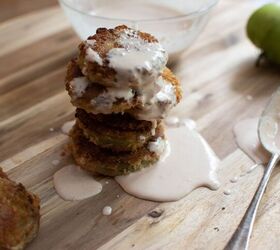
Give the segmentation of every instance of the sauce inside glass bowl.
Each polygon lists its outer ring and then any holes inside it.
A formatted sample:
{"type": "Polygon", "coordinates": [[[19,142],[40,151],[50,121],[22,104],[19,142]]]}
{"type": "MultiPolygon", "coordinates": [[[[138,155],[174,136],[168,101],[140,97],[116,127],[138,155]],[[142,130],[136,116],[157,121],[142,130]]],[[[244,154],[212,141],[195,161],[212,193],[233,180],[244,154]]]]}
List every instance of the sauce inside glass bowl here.
{"type": "Polygon", "coordinates": [[[90,12],[90,14],[110,18],[122,19],[126,19],[134,21],[147,20],[167,18],[183,15],[185,14],[172,6],[167,6],[150,2],[137,2],[129,0],[124,0],[120,1],[116,1],[106,5],[106,1],[100,6],[90,12]]]}

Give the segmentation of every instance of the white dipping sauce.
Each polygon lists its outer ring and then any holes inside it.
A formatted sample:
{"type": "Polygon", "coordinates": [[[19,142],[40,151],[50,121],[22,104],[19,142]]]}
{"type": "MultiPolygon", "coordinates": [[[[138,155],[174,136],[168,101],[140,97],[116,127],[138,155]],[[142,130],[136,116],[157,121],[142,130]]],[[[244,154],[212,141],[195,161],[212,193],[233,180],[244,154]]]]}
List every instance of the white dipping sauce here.
{"type": "Polygon", "coordinates": [[[252,172],[257,168],[258,164],[256,164],[252,166],[246,171],[246,174],[248,174],[252,172]]]}
{"type": "Polygon", "coordinates": [[[64,167],[55,173],[53,179],[55,188],[57,192],[62,199],[71,201],[78,200],[82,200],[90,197],[96,195],[102,191],[102,185],[94,179],[92,175],[83,170],[79,167],[74,165],[69,165],[64,167]]]}
{"type": "Polygon", "coordinates": [[[168,126],[170,127],[174,127],[185,126],[192,130],[195,129],[196,129],[197,126],[195,121],[191,119],[186,118],[182,119],[177,118],[179,117],[173,116],[169,116],[164,119],[164,123],[168,126]]]}
{"type": "Polygon", "coordinates": [[[234,133],[236,141],[239,147],[253,160],[257,163],[267,163],[269,160],[270,154],[264,149],[259,140],[257,131],[258,129],[258,123],[259,119],[257,118],[249,118],[251,119],[247,119],[240,121],[235,125],[234,129],[234,133]]]}
{"type": "Polygon", "coordinates": [[[231,194],[231,190],[230,189],[226,189],[226,191],[225,189],[223,193],[226,195],[230,195],[231,194]]]}
{"type": "Polygon", "coordinates": [[[230,179],[231,184],[232,183],[236,183],[239,179],[239,176],[234,176],[234,177],[230,179]]]}
{"type": "Polygon", "coordinates": [[[112,107],[114,103],[121,99],[125,100],[128,103],[132,102],[134,97],[134,93],[132,89],[130,88],[107,88],[104,92],[97,96],[92,99],[91,100],[91,104],[94,108],[95,110],[96,111],[92,113],[99,114],[99,113],[106,114],[111,114],[112,112],[112,107]]]}
{"type": "Polygon", "coordinates": [[[86,89],[90,83],[87,79],[86,77],[75,77],[70,83],[71,90],[73,93],[74,98],[78,98],[83,96],[86,90],[86,89]]]}
{"type": "Polygon", "coordinates": [[[179,123],[179,125],[186,126],[190,129],[196,129],[197,125],[195,121],[191,119],[189,119],[185,118],[187,119],[182,119],[179,123]]]}
{"type": "Polygon", "coordinates": [[[184,14],[171,6],[166,6],[159,4],[152,3],[151,1],[134,1],[132,5],[130,0],[123,0],[121,1],[111,1],[110,4],[106,4],[102,5],[98,8],[98,7],[90,13],[95,15],[100,16],[111,18],[124,19],[132,20],[155,19],[172,17],[184,14]]]}
{"type": "Polygon", "coordinates": [[[169,111],[177,104],[176,90],[172,84],[164,79],[161,75],[155,82],[155,90],[159,87],[159,91],[153,94],[153,89],[146,89],[147,92],[142,94],[142,102],[143,104],[141,108],[134,110],[133,114],[137,119],[142,120],[146,120],[151,121],[164,118],[169,111]]]}
{"type": "Polygon", "coordinates": [[[112,208],[109,206],[105,206],[102,211],[102,214],[106,216],[111,215],[112,211],[112,208]]]}
{"type": "Polygon", "coordinates": [[[148,148],[150,152],[154,152],[157,155],[161,155],[165,152],[166,144],[166,140],[165,140],[160,137],[158,137],[156,141],[149,142],[148,147],[148,148]]]}
{"type": "Polygon", "coordinates": [[[179,123],[179,118],[175,116],[169,116],[165,118],[164,121],[167,126],[173,127],[177,127],[179,123]]]}
{"type": "MultiPolygon", "coordinates": [[[[98,53],[89,47],[86,50],[86,55],[85,59],[90,62],[95,62],[99,64],[101,66],[103,65],[103,61],[101,57],[100,57],[98,53]]],[[[91,40],[86,40],[89,41],[91,40]]]]}
{"type": "Polygon", "coordinates": [[[167,62],[168,58],[167,52],[163,48],[160,43],[156,42],[149,42],[143,39],[138,35],[136,31],[131,29],[127,29],[121,33],[117,41],[121,48],[114,48],[109,51],[107,55],[107,59],[109,62],[109,66],[114,69],[117,73],[116,77],[117,83],[116,81],[117,86],[123,86],[137,83],[138,87],[149,84],[152,84],[157,78],[165,66],[167,62]]]}
{"type": "Polygon", "coordinates": [[[176,201],[188,194],[194,189],[201,186],[206,186],[213,189],[217,189],[219,186],[219,182],[217,181],[216,172],[218,165],[218,160],[214,153],[205,140],[201,137],[199,133],[185,126],[183,126],[176,128],[168,128],[166,134],[168,141],[165,153],[163,154],[161,158],[155,165],[142,170],[138,172],[132,173],[126,176],[119,176],[115,178],[125,191],[130,194],[139,198],[156,201],[176,201]]]}
{"type": "Polygon", "coordinates": [[[61,130],[64,134],[68,135],[75,123],[75,120],[70,121],[66,122],[62,125],[61,130]]]}

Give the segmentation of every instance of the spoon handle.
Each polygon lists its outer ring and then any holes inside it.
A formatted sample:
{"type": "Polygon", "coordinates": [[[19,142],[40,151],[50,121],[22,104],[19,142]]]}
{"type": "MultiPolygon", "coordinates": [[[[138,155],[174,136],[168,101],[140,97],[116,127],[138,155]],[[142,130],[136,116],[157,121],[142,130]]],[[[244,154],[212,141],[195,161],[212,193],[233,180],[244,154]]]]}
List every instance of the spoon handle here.
{"type": "Polygon", "coordinates": [[[251,234],[256,214],[259,204],[267,185],[272,172],[279,160],[279,155],[277,154],[273,154],[264,173],[257,190],[244,216],[238,227],[234,233],[224,249],[225,250],[246,250],[248,249],[249,241],[251,234]]]}

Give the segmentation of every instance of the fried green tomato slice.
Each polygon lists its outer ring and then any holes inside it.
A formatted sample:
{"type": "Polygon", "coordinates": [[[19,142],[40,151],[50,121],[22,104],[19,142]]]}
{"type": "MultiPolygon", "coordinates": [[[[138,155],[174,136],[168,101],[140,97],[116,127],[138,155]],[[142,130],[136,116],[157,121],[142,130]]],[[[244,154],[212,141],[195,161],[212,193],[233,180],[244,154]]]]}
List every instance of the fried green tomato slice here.
{"type": "Polygon", "coordinates": [[[76,60],[71,60],[67,67],[67,71],[65,81],[66,89],[71,99],[71,103],[78,108],[86,110],[87,112],[96,114],[100,113],[105,114],[125,112],[125,111],[134,107],[140,103],[137,96],[136,91],[130,88],[124,89],[110,88],[106,88],[95,82],[91,82],[83,75],[78,66],[76,60]]]}
{"type": "MultiPolygon", "coordinates": [[[[79,166],[85,170],[92,173],[96,174],[100,174],[108,176],[114,176],[125,175],[142,169],[149,166],[158,161],[160,155],[156,154],[156,153],[149,150],[147,145],[144,146],[135,151],[131,152],[114,152],[110,150],[103,149],[97,146],[93,143],[88,140],[84,135],[82,130],[76,125],[75,125],[70,134],[71,140],[70,145],[70,149],[72,153],[74,159],[79,166]]],[[[156,140],[160,135],[156,135],[152,140],[156,140]]]]}
{"type": "Polygon", "coordinates": [[[28,192],[22,184],[18,184],[8,179],[6,175],[2,171],[0,167],[0,249],[11,250],[19,250],[24,248],[37,234],[39,228],[39,224],[40,216],[39,211],[40,207],[39,202],[40,202],[38,197],[28,192]]]}
{"type": "Polygon", "coordinates": [[[129,113],[134,117],[139,120],[155,120],[164,119],[167,115],[169,111],[179,103],[182,98],[182,91],[181,86],[178,80],[169,68],[165,68],[162,73],[160,77],[155,81],[155,85],[159,90],[153,94],[155,95],[150,96],[143,102],[137,105],[133,108],[127,111],[129,113]]]}
{"type": "Polygon", "coordinates": [[[130,151],[134,151],[143,146],[150,140],[155,132],[163,134],[163,127],[160,122],[155,129],[153,123],[145,121],[140,121],[133,118],[128,114],[124,114],[102,115],[105,116],[110,116],[111,124],[106,123],[98,121],[98,119],[95,119],[96,115],[89,114],[84,111],[80,109],[77,109],[76,114],[77,122],[78,126],[82,129],[85,136],[92,142],[96,145],[100,147],[110,149],[116,152],[130,151]],[[138,123],[143,123],[142,126],[138,123]]]}
{"type": "Polygon", "coordinates": [[[166,65],[168,58],[167,53],[159,43],[157,39],[150,34],[134,30],[124,25],[111,29],[101,28],[97,29],[96,34],[90,37],[79,45],[79,50],[78,63],[83,73],[91,82],[97,82],[106,87],[116,87],[120,88],[133,87],[139,89],[142,85],[153,83],[158,77],[166,65]]]}

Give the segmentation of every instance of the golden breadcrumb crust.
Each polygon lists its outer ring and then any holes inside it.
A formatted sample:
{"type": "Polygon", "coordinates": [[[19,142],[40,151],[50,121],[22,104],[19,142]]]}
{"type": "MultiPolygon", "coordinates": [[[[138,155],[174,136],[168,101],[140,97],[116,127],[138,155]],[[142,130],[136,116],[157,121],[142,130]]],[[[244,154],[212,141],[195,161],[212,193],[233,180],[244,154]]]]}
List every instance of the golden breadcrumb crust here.
{"type": "MultiPolygon", "coordinates": [[[[70,134],[71,140],[70,145],[70,149],[72,153],[73,157],[78,165],[85,170],[95,174],[100,174],[104,175],[111,176],[125,175],[149,166],[154,163],[159,159],[159,156],[153,152],[149,151],[146,145],[133,152],[114,152],[110,150],[103,149],[97,146],[93,143],[88,140],[84,135],[82,130],[81,130],[76,123],[70,134]]],[[[153,140],[156,140],[159,136],[162,137],[163,135],[156,134],[153,140]]]]}
{"type": "MultiPolygon", "coordinates": [[[[71,98],[71,103],[78,108],[84,109],[88,112],[99,113],[100,111],[97,106],[92,105],[92,100],[103,93],[106,93],[106,88],[102,86],[97,83],[92,82],[88,87],[82,97],[76,97],[70,83],[74,78],[79,77],[84,77],[78,66],[75,60],[71,60],[67,67],[67,71],[65,80],[66,88],[71,98]]],[[[135,93],[135,95],[132,99],[128,101],[123,99],[118,99],[114,101],[110,109],[112,113],[118,113],[123,112],[134,107],[138,104],[139,101],[135,93]]]]}
{"type": "MultiPolygon", "coordinates": [[[[106,88],[102,86],[97,83],[91,83],[86,90],[83,96],[79,97],[76,97],[70,83],[74,78],[78,77],[82,77],[83,75],[78,66],[75,60],[71,60],[67,67],[67,71],[65,80],[66,88],[71,98],[71,103],[78,108],[84,109],[89,113],[95,113],[93,114],[103,113],[96,106],[92,105],[92,100],[96,97],[104,92],[106,92],[106,88]]],[[[127,112],[134,108],[141,108],[142,104],[141,99],[136,93],[131,102],[123,99],[118,99],[112,104],[111,109],[111,113],[118,113],[127,112]]],[[[182,97],[182,92],[180,84],[178,80],[171,70],[166,67],[162,73],[163,78],[167,84],[173,84],[176,94],[177,102],[181,102],[180,101],[182,97]]],[[[133,112],[129,112],[132,114],[133,116],[133,112]]]]}
{"type": "Polygon", "coordinates": [[[39,213],[40,205],[40,201],[38,197],[28,192],[22,184],[18,184],[8,179],[7,175],[3,173],[0,167],[0,249],[12,250],[16,250],[23,249],[37,234],[39,227],[40,214],[39,213]]]}
{"type": "Polygon", "coordinates": [[[110,149],[115,152],[123,152],[134,151],[145,145],[151,139],[153,135],[153,131],[158,130],[164,130],[160,122],[158,123],[156,128],[153,128],[152,123],[150,122],[136,120],[131,117],[127,114],[107,115],[113,117],[111,119],[107,117],[107,119],[112,121],[112,124],[101,122],[95,119],[96,115],[91,115],[80,109],[76,111],[77,124],[83,131],[84,136],[88,138],[92,142],[99,147],[104,148],[110,149]],[[145,124],[149,125],[145,129],[145,124]]]}
{"type": "MultiPolygon", "coordinates": [[[[79,46],[79,50],[78,63],[81,70],[85,68],[84,72],[91,81],[100,83],[102,85],[109,87],[114,87],[116,79],[116,74],[115,70],[109,67],[109,63],[106,59],[107,54],[111,49],[116,48],[121,48],[122,46],[117,41],[123,31],[130,29],[124,25],[115,27],[114,29],[98,28],[95,35],[88,37],[88,40],[94,41],[94,45],[89,46],[100,56],[103,62],[103,65],[100,65],[96,62],[88,62],[86,59],[86,51],[88,47],[87,41],[82,42],[79,46]]],[[[138,31],[135,33],[142,39],[150,43],[158,42],[158,40],[150,34],[138,31]]],[[[131,83],[132,86],[137,86],[137,83],[131,83]]]]}

